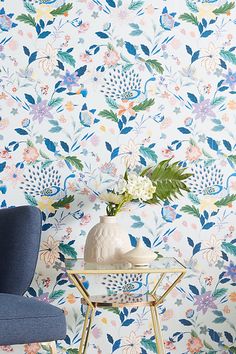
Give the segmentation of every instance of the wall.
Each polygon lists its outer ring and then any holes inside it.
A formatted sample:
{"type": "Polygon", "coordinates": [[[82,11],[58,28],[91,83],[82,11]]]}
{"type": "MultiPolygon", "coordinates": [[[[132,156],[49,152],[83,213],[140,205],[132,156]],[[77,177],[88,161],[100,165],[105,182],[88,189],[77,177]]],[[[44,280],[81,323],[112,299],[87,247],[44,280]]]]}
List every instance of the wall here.
{"type": "MultiPolygon", "coordinates": [[[[18,1],[2,0],[0,13],[1,105],[0,195],[2,207],[26,204],[37,205],[43,212],[44,217],[42,242],[36,276],[29,293],[64,309],[67,315],[68,331],[66,341],[59,343],[61,350],[78,347],[82,318],[80,302],[77,292],[68,283],[63,262],[64,257],[82,256],[87,232],[99,219],[106,208],[96,196],[115,182],[126,167],[139,169],[170,157],[180,161],[195,174],[189,183],[191,193],[168,205],[132,209],[121,217],[131,236],[143,236],[147,245],[164,255],[177,257],[188,267],[187,276],[160,309],[164,336],[168,353],[228,353],[235,340],[235,269],[235,211],[233,201],[236,188],[235,169],[236,160],[235,147],[236,92],[235,19],[234,2],[218,1],[168,1],[115,0],[73,1],[72,6],[65,0],[32,1],[18,1]]],[[[142,354],[155,352],[148,310],[137,311],[129,309],[117,314],[106,311],[97,313],[88,353],[106,353],[142,354]]],[[[43,349],[36,345],[14,347],[16,353],[44,353],[43,349]]]]}

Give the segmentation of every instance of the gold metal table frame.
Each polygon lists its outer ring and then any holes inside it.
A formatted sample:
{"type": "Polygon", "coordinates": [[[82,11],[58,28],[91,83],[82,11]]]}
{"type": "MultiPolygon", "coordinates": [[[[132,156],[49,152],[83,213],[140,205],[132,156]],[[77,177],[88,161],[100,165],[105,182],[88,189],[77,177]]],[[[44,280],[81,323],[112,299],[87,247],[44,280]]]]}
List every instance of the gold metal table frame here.
{"type": "Polygon", "coordinates": [[[149,306],[150,308],[151,315],[157,350],[158,354],[165,354],[164,342],[163,340],[159,316],[158,317],[157,306],[161,304],[166,297],[182,278],[186,272],[186,268],[178,261],[174,258],[165,258],[165,257],[155,261],[147,268],[134,268],[130,263],[107,265],[91,264],[85,263],[83,259],[66,259],[65,262],[67,274],[72,282],[79,291],[82,297],[81,302],[87,305],[87,307],[78,354],[85,354],[87,349],[90,333],[96,310],[96,308],[113,307],[125,307],[132,306],[134,307],[149,306]],[[154,284],[153,289],[147,294],[141,294],[138,297],[136,292],[134,297],[129,293],[129,301],[125,300],[121,293],[119,294],[99,296],[91,296],[85,288],[81,280],[81,275],[87,275],[89,274],[93,275],[98,274],[157,274],[159,277],[154,284]],[[160,295],[155,294],[160,286],[166,276],[172,274],[178,275],[160,295]]]}

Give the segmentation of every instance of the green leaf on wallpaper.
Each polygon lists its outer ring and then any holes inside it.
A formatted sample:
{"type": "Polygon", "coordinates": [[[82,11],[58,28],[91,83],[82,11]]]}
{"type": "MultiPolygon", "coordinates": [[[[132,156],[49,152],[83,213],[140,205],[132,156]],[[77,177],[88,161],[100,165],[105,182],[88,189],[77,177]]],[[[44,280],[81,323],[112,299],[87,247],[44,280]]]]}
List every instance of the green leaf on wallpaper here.
{"type": "Polygon", "coordinates": [[[223,250],[227,252],[226,253],[232,254],[232,255],[236,256],[236,246],[233,244],[229,242],[223,242],[222,245],[223,250]]]}
{"type": "Polygon", "coordinates": [[[58,57],[61,61],[65,62],[74,67],[75,67],[75,64],[76,62],[74,58],[71,54],[67,52],[59,51],[57,55],[58,55],[58,57]]]}
{"type": "Polygon", "coordinates": [[[213,347],[204,340],[203,342],[204,346],[208,349],[213,349],[213,347]]]}
{"type": "Polygon", "coordinates": [[[155,162],[156,164],[157,160],[157,156],[156,154],[151,148],[147,147],[141,146],[139,150],[142,155],[147,158],[155,162]]]}
{"type": "Polygon", "coordinates": [[[229,349],[230,353],[229,351],[229,354],[236,354],[236,347],[234,346],[230,346],[232,347],[228,347],[225,349],[229,349]]]}
{"type": "Polygon", "coordinates": [[[46,152],[43,152],[40,148],[39,152],[42,157],[47,160],[49,160],[49,158],[47,154],[44,153],[46,152]]]}
{"type": "Polygon", "coordinates": [[[231,63],[236,64],[236,55],[230,51],[221,50],[220,53],[221,57],[225,60],[230,62],[231,63]]]}
{"type": "Polygon", "coordinates": [[[192,202],[193,203],[197,205],[201,204],[200,203],[198,196],[193,193],[189,193],[188,196],[189,198],[192,202]]]}
{"type": "Polygon", "coordinates": [[[233,164],[236,164],[236,155],[229,155],[228,158],[233,164]]]}
{"type": "Polygon", "coordinates": [[[154,105],[155,101],[153,98],[151,99],[144,99],[146,100],[142,102],[135,106],[133,106],[133,110],[136,112],[140,111],[144,111],[149,108],[153,105],[154,105]]]}
{"type": "Polygon", "coordinates": [[[22,14],[18,16],[17,15],[16,20],[17,20],[21,22],[23,22],[30,25],[34,27],[36,26],[36,22],[34,17],[32,17],[29,13],[28,15],[24,14],[22,14]]]}
{"type": "Polygon", "coordinates": [[[115,307],[114,308],[112,307],[105,307],[104,310],[111,312],[117,315],[120,315],[120,312],[119,308],[115,307]]]}
{"type": "Polygon", "coordinates": [[[143,6],[144,2],[145,1],[137,0],[138,1],[132,0],[128,8],[130,10],[137,10],[141,7],[143,6]]]}
{"type": "Polygon", "coordinates": [[[46,161],[42,163],[41,168],[44,169],[51,165],[53,162],[52,160],[48,159],[46,161]]]}
{"type": "Polygon", "coordinates": [[[189,0],[187,0],[186,3],[187,7],[191,10],[190,11],[197,13],[198,11],[198,9],[195,3],[189,0]]]}
{"type": "Polygon", "coordinates": [[[116,101],[111,98],[107,97],[106,96],[106,101],[110,108],[113,109],[118,109],[119,106],[118,105],[116,101]]]}
{"type": "Polygon", "coordinates": [[[32,195],[25,193],[25,197],[26,201],[30,204],[29,205],[33,206],[37,206],[37,204],[38,204],[36,199],[32,195]]]}
{"type": "Polygon", "coordinates": [[[189,13],[185,13],[181,15],[180,14],[179,19],[183,19],[182,20],[193,24],[194,25],[198,26],[198,21],[197,17],[192,14],[193,13],[187,14],[189,13]]]}
{"type": "Polygon", "coordinates": [[[65,294],[65,290],[56,290],[52,292],[49,296],[49,298],[54,300],[58,299],[64,295],[65,294]]]}
{"type": "Polygon", "coordinates": [[[151,67],[154,70],[161,74],[163,74],[164,70],[164,69],[161,63],[159,62],[155,59],[149,59],[145,61],[146,65],[151,67]]]}
{"type": "Polygon", "coordinates": [[[66,158],[65,156],[65,161],[66,161],[70,164],[76,168],[76,169],[81,171],[83,169],[83,165],[80,159],[79,159],[75,156],[67,156],[66,158]]]}
{"type": "Polygon", "coordinates": [[[222,288],[220,289],[216,289],[212,295],[213,297],[217,298],[221,297],[225,295],[227,291],[227,288],[222,288]]]}
{"type": "Polygon", "coordinates": [[[233,195],[228,195],[225,197],[216,202],[215,203],[215,204],[217,207],[226,206],[230,204],[234,201],[236,200],[236,194],[231,194],[233,195]]]}
{"type": "Polygon", "coordinates": [[[72,348],[68,349],[67,348],[66,353],[69,354],[78,354],[79,353],[78,349],[70,349],[72,348]]]}
{"type": "Polygon", "coordinates": [[[68,195],[70,196],[65,196],[65,197],[61,199],[56,202],[55,202],[51,205],[56,209],[63,207],[67,207],[70,203],[74,201],[74,196],[72,195],[68,195]]]}
{"type": "Polygon", "coordinates": [[[65,14],[70,10],[72,9],[73,5],[72,3],[67,3],[69,4],[65,4],[59,7],[54,10],[53,10],[49,13],[54,16],[64,15],[65,14]]]}
{"type": "Polygon", "coordinates": [[[215,97],[211,102],[212,105],[217,105],[221,104],[225,101],[226,97],[222,96],[218,96],[220,97],[215,97]]]}
{"type": "Polygon", "coordinates": [[[226,3],[212,11],[215,15],[226,14],[235,7],[235,2],[226,2],[226,3]]]}
{"type": "Polygon", "coordinates": [[[193,330],[191,330],[191,336],[195,338],[198,338],[200,336],[193,330]]]}
{"type": "Polygon", "coordinates": [[[199,218],[200,217],[200,213],[198,209],[194,206],[184,205],[186,206],[184,206],[180,209],[181,211],[194,216],[199,218]]]}
{"type": "Polygon", "coordinates": [[[132,68],[134,64],[129,63],[131,64],[126,64],[122,66],[122,71],[125,72],[126,72],[131,69],[131,66],[132,68]]]}
{"type": "Polygon", "coordinates": [[[24,3],[24,7],[25,7],[27,11],[33,14],[37,13],[36,12],[36,9],[35,8],[32,4],[26,1],[24,3]]]}
{"type": "Polygon", "coordinates": [[[71,245],[67,244],[60,243],[59,248],[61,252],[65,255],[67,255],[72,258],[77,258],[77,253],[75,249],[71,245]]]}
{"type": "Polygon", "coordinates": [[[99,112],[98,115],[104,118],[110,119],[115,122],[118,122],[118,118],[116,114],[111,110],[110,111],[108,110],[103,110],[99,112]]]}
{"type": "MultiPolygon", "coordinates": [[[[60,97],[56,98],[52,98],[48,103],[48,106],[53,107],[55,107],[61,104],[63,100],[63,98],[59,98],[60,97]]],[[[58,126],[58,121],[57,124],[58,126]]]]}
{"type": "Polygon", "coordinates": [[[151,351],[155,353],[157,353],[156,345],[155,341],[150,340],[152,339],[142,338],[141,343],[142,346],[146,349],[151,351]]]}

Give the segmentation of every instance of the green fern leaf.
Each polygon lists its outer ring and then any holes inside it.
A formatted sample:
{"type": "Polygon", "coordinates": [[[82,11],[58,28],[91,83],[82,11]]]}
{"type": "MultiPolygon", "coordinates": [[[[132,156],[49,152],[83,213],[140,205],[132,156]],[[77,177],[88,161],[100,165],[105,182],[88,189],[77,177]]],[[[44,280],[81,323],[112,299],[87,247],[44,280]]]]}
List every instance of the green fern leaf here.
{"type": "Polygon", "coordinates": [[[110,111],[108,110],[102,110],[104,111],[100,111],[98,115],[104,118],[110,119],[115,122],[118,122],[118,118],[116,114],[111,110],[110,111]]]}
{"type": "Polygon", "coordinates": [[[229,51],[226,51],[222,50],[221,49],[220,54],[223,58],[223,59],[232,63],[232,64],[236,64],[236,55],[233,53],[229,51]]]}
{"type": "Polygon", "coordinates": [[[215,204],[217,207],[226,206],[230,204],[234,201],[236,200],[236,194],[231,194],[233,195],[229,195],[223,198],[216,202],[215,203],[215,204]]]}
{"type": "Polygon", "coordinates": [[[136,112],[140,111],[144,111],[152,106],[155,102],[155,100],[153,99],[145,99],[144,101],[135,106],[133,106],[133,110],[136,112]]]}
{"type": "Polygon", "coordinates": [[[180,209],[181,211],[194,216],[199,218],[200,217],[200,213],[198,209],[194,206],[191,206],[187,205],[185,206],[184,206],[180,209]]]}
{"type": "Polygon", "coordinates": [[[186,173],[186,169],[179,166],[179,161],[171,164],[169,160],[164,160],[157,165],[149,174],[149,177],[152,181],[156,188],[156,192],[154,193],[153,200],[148,202],[154,203],[159,201],[170,200],[179,196],[177,195],[182,195],[182,191],[190,192],[187,186],[183,181],[190,177],[193,174],[186,173]]]}
{"type": "Polygon", "coordinates": [[[230,10],[232,10],[235,6],[235,2],[231,2],[229,3],[227,2],[218,8],[214,10],[213,11],[213,12],[215,15],[226,14],[230,12],[230,10]]]}
{"type": "Polygon", "coordinates": [[[187,14],[189,13],[185,13],[181,15],[180,14],[179,19],[183,19],[182,20],[193,24],[194,25],[198,26],[198,21],[197,17],[192,14],[193,13],[187,14]]]}
{"type": "Polygon", "coordinates": [[[164,70],[162,64],[155,59],[147,59],[145,63],[150,66],[150,67],[156,71],[161,74],[163,74],[164,70]]]}
{"type": "Polygon", "coordinates": [[[58,209],[62,207],[66,207],[68,205],[72,202],[74,201],[74,196],[72,195],[68,195],[70,196],[66,196],[58,201],[52,204],[52,206],[56,209],[58,209]]]}
{"type": "Polygon", "coordinates": [[[73,5],[72,3],[67,3],[69,4],[65,4],[61,6],[56,9],[51,11],[51,13],[50,11],[51,15],[56,16],[63,15],[68,12],[68,11],[72,9],[73,5]]]}
{"type": "Polygon", "coordinates": [[[17,20],[25,23],[30,25],[34,27],[36,26],[36,22],[34,17],[32,17],[29,13],[28,15],[24,14],[22,14],[18,16],[17,15],[16,20],[17,20]]]}

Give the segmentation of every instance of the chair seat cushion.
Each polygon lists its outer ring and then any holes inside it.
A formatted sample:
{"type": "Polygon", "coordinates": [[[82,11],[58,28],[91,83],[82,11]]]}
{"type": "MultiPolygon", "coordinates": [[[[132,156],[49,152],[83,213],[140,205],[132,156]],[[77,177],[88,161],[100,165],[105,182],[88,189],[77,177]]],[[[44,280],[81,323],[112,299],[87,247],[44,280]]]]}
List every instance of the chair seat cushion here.
{"type": "Polygon", "coordinates": [[[47,342],[65,338],[66,334],[66,323],[64,314],[62,310],[50,304],[38,300],[34,298],[27,298],[22,296],[4,293],[0,293],[0,345],[6,345],[21,344],[39,342],[47,342]]]}

